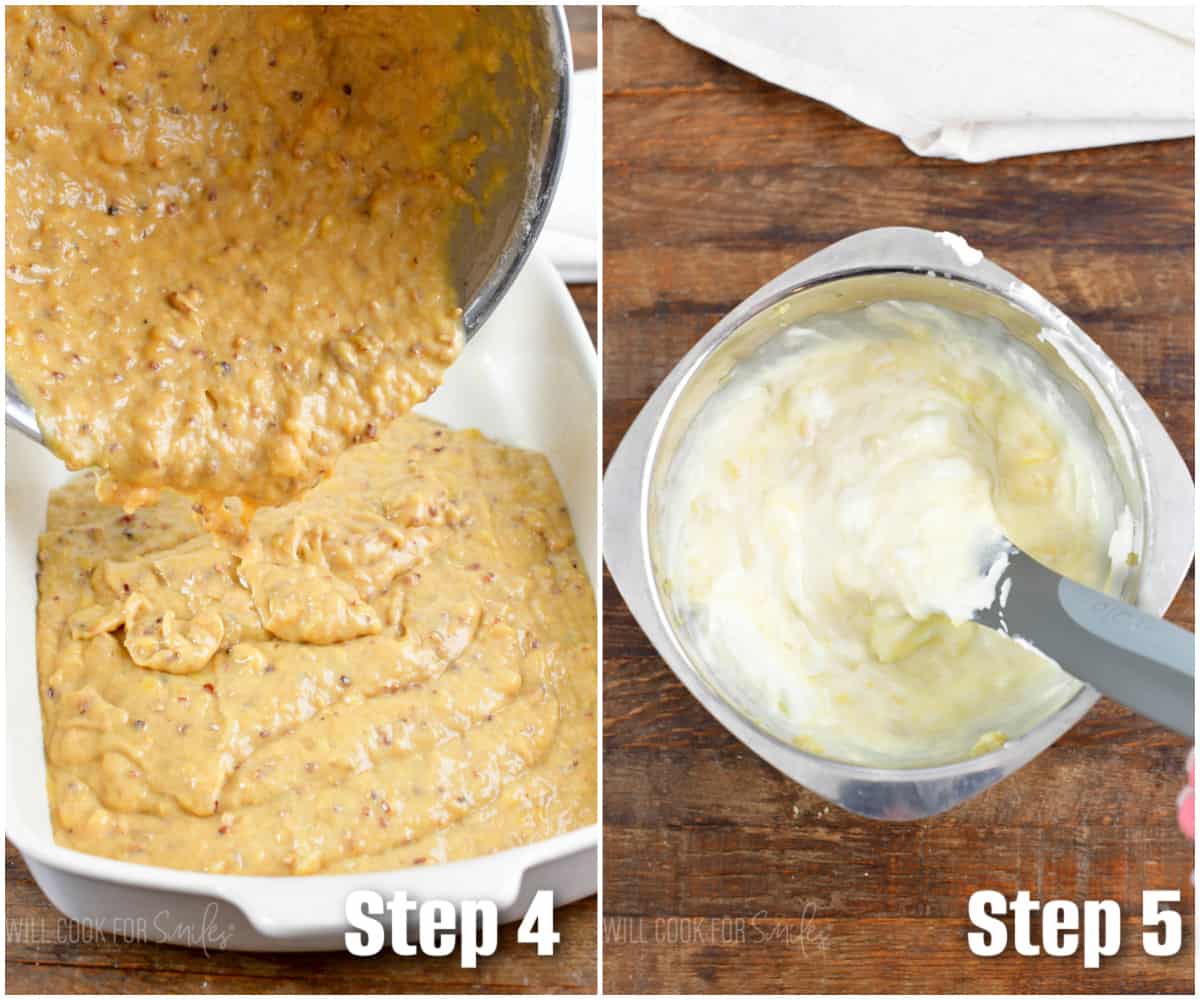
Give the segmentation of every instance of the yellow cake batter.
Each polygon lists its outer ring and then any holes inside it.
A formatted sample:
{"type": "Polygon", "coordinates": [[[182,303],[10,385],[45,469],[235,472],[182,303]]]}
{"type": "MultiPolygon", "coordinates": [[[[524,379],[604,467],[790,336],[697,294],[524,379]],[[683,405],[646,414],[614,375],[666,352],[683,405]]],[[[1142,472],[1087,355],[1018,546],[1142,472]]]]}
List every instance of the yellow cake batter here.
{"type": "Polygon", "coordinates": [[[240,549],[219,544],[196,525],[188,501],[173,492],[131,514],[97,501],[89,475],[54,492],[40,549],[38,659],[53,825],[58,842],[75,849],[125,860],[214,872],[278,875],[380,869],[460,859],[528,843],[593,822],[596,817],[596,623],[592,590],[582,569],[561,492],[545,458],[409,415],[394,423],[379,441],[348,450],[330,478],[290,506],[259,510],[240,549]]]}
{"type": "Polygon", "coordinates": [[[213,872],[278,875],[383,869],[467,858],[542,839],[596,821],[596,657],[594,604],[560,490],[544,458],[405,414],[434,390],[462,345],[447,246],[455,214],[504,180],[481,169],[484,141],[467,120],[507,126],[495,83],[502,69],[534,87],[529,12],[489,16],[475,8],[215,7],[10,7],[7,16],[7,366],[52,448],[72,468],[100,468],[52,494],[39,559],[38,660],[52,822],[59,844],[111,858],[213,872]],[[197,523],[222,524],[227,497],[249,528],[215,537],[197,523]]]}
{"type": "Polygon", "coordinates": [[[373,438],[391,420],[428,396],[460,349],[459,308],[448,271],[448,229],[484,146],[479,134],[463,128],[464,107],[502,115],[493,80],[506,59],[528,72],[528,38],[471,8],[211,7],[13,7],[6,12],[7,366],[55,452],[73,469],[95,466],[108,471],[107,495],[135,505],[163,486],[202,497],[211,506],[230,496],[265,505],[290,499],[317,480],[349,444],[373,438]]]}

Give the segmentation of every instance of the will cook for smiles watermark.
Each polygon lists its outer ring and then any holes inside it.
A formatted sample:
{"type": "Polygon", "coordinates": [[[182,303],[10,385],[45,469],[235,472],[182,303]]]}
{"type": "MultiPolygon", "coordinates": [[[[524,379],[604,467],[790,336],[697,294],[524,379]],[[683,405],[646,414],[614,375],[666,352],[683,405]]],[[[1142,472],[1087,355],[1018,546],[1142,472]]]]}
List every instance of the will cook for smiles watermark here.
{"type": "Polygon", "coordinates": [[[830,945],[829,930],[820,925],[817,918],[817,903],[809,901],[797,915],[773,916],[762,910],[750,916],[725,915],[694,917],[666,916],[654,917],[632,916],[612,916],[603,918],[603,936],[605,945],[656,946],[775,946],[796,949],[804,958],[821,956],[828,952],[830,945]]]}
{"type": "Polygon", "coordinates": [[[220,906],[215,902],[208,902],[197,919],[181,920],[173,917],[171,911],[164,909],[148,917],[106,917],[76,921],[67,917],[47,918],[42,916],[10,917],[6,919],[6,944],[11,945],[88,945],[110,940],[126,943],[145,942],[164,944],[169,943],[198,948],[205,952],[226,950],[232,939],[236,925],[221,919],[220,906]]]}

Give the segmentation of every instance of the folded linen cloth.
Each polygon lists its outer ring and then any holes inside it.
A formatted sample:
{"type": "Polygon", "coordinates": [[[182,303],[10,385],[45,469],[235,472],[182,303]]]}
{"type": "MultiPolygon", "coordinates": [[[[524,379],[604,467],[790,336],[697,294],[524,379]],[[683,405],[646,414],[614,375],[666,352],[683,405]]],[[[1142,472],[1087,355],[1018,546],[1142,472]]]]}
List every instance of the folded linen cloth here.
{"type": "Polygon", "coordinates": [[[828,103],[866,124],[893,133],[916,154],[977,162],[1019,155],[1193,135],[1194,20],[1192,8],[1070,7],[684,7],[654,4],[639,6],[640,15],[654,20],[677,37],[767,81],[828,103]]]}
{"type": "Polygon", "coordinates": [[[569,283],[588,283],[597,281],[599,246],[599,142],[600,84],[598,70],[587,69],[573,73],[566,156],[556,194],[538,244],[550,257],[564,280],[569,283]]]}

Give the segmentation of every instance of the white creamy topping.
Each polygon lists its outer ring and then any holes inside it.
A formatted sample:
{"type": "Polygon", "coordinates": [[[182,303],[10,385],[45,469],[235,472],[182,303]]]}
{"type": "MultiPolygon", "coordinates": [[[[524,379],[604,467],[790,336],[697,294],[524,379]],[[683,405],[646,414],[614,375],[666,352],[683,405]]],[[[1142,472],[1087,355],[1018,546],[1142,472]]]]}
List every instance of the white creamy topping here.
{"type": "Polygon", "coordinates": [[[983,253],[970,245],[964,237],[951,232],[939,232],[936,237],[956,253],[960,261],[964,266],[971,267],[980,263],[983,259],[983,253]]]}
{"type": "Polygon", "coordinates": [[[1066,701],[1079,685],[1052,663],[968,621],[975,610],[991,604],[1004,562],[1000,549],[1005,536],[1058,570],[1090,585],[1104,586],[1128,551],[1121,489],[1083,400],[1052,375],[1035,351],[1011,338],[1000,323],[918,303],[888,302],[820,319],[782,333],[736,370],[698,414],[674,462],[661,505],[659,557],[676,611],[716,685],[771,730],[816,753],[864,763],[909,767],[958,759],[1024,732],[1066,701]]]}

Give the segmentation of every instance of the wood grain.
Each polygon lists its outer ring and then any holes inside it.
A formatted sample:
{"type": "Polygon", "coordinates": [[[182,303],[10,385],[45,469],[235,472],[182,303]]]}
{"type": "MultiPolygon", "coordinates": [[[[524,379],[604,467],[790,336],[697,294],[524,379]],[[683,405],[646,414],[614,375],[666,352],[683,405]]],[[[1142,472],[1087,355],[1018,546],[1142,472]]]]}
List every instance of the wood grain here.
{"type": "Polygon", "coordinates": [[[6,843],[6,989],[9,994],[104,993],[279,993],[283,994],[470,993],[592,993],[596,984],[596,900],[585,900],[556,911],[556,929],[563,935],[556,956],[538,959],[531,946],[516,944],[516,924],[502,927],[496,956],[481,960],[477,970],[461,970],[457,959],[404,959],[386,952],[373,959],[356,959],[344,953],[288,954],[239,954],[133,942],[95,934],[61,916],[44,898],[15,847],[6,843]]]}
{"type": "Polygon", "coordinates": [[[598,60],[598,8],[593,5],[578,5],[566,7],[566,15],[572,43],[573,64],[575,69],[595,68],[598,60]]]}
{"type": "MultiPolygon", "coordinates": [[[[1018,774],[946,815],[913,824],[875,824],[830,806],[774,771],[729,735],[680,685],[643,636],[609,579],[604,593],[604,985],[606,992],[1193,992],[1192,847],[1175,829],[1174,804],[1187,747],[1183,740],[1105,700],[1068,734],[1018,774]],[[972,958],[966,944],[968,895],[985,886],[1011,894],[1024,887],[1040,898],[1116,898],[1125,916],[1122,953],[1092,972],[1077,958],[972,958]],[[1173,959],[1149,959],[1140,949],[1140,891],[1145,888],[1181,888],[1186,935],[1181,953],[1173,959]]],[[[679,42],[627,9],[604,9],[604,290],[605,455],[607,460],[650,393],[691,345],[740,300],[795,262],[849,233],[884,224],[955,230],[1059,304],[1110,353],[1141,389],[1189,461],[1193,453],[1193,142],[1183,141],[1064,153],[975,165],[915,158],[895,138],[860,125],[836,110],[768,85],[679,42]]],[[[1194,590],[1190,576],[1168,617],[1191,628],[1194,590]]]]}
{"type": "Polygon", "coordinates": [[[598,303],[597,286],[594,282],[586,284],[574,284],[568,285],[568,289],[574,302],[584,321],[594,346],[597,340],[598,303]]]}
{"type": "MultiPolygon", "coordinates": [[[[254,955],[201,952],[177,947],[134,943],[93,935],[60,915],[37,887],[18,851],[6,841],[6,991],[11,994],[138,993],[165,994],[220,993],[224,994],[577,993],[594,993],[597,988],[597,905],[594,897],[556,911],[556,926],[562,939],[553,958],[539,958],[530,946],[516,944],[516,924],[501,928],[497,955],[481,960],[478,970],[462,970],[455,959],[405,959],[387,953],[372,959],[356,959],[342,953],[254,955]]],[[[596,10],[574,9],[568,12],[577,66],[596,65],[596,10]]],[[[597,329],[597,293],[595,283],[568,287],[595,344],[597,329]]]]}

